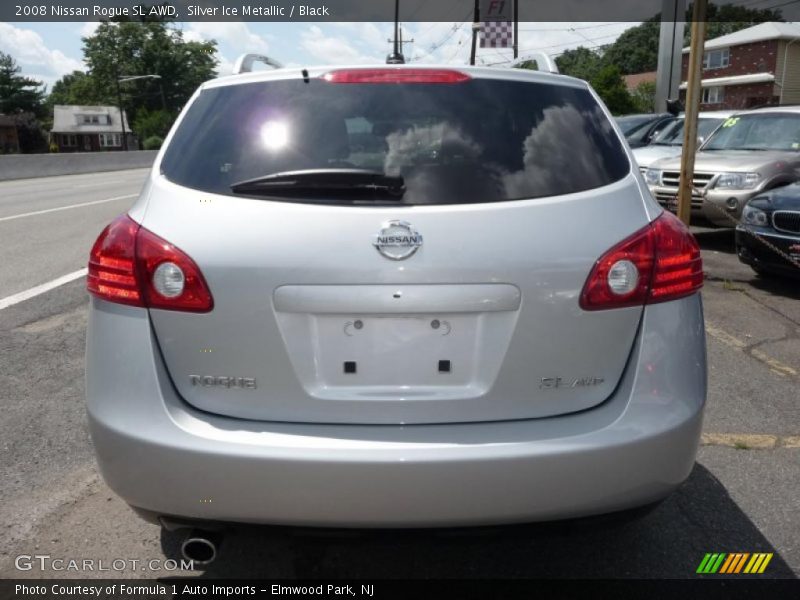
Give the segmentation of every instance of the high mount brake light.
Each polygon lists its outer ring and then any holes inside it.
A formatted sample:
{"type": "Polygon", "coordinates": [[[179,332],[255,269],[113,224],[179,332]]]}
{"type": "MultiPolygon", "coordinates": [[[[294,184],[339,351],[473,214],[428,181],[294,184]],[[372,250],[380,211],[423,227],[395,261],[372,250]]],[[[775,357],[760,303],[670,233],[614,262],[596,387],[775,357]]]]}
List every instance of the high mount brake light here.
{"type": "Polygon", "coordinates": [[[213,297],[198,266],[188,255],[170,243],[141,226],[126,215],[122,215],[106,227],[96,241],[91,251],[88,268],[87,285],[88,291],[97,297],[108,301],[142,307],[195,312],[209,312],[213,307],[213,297]],[[174,288],[174,281],[182,276],[182,286],[178,294],[164,295],[165,286],[162,265],[168,265],[174,288]]]}
{"type": "Polygon", "coordinates": [[[472,78],[460,71],[445,69],[395,68],[373,68],[369,69],[350,69],[330,71],[321,78],[330,83],[363,83],[386,84],[396,83],[429,84],[435,83],[448,84],[464,82],[472,78]]]}
{"type": "Polygon", "coordinates": [[[595,264],[584,286],[579,305],[585,310],[601,310],[658,303],[685,297],[698,291],[703,285],[702,261],[698,244],[688,228],[677,217],[665,211],[654,221],[605,253],[595,264]],[[626,273],[630,284],[629,288],[624,286],[626,273]],[[632,273],[631,264],[635,267],[636,273],[632,273]]]}

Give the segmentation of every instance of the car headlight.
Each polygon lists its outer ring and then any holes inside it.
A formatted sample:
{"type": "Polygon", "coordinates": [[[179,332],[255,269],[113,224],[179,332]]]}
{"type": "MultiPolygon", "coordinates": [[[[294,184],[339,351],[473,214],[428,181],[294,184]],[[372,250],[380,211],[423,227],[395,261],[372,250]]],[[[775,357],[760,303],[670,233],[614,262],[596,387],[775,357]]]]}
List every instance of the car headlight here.
{"type": "Polygon", "coordinates": [[[756,187],[762,177],[757,173],[733,173],[722,173],[716,181],[715,188],[743,190],[752,189],[756,187]]]}
{"type": "Polygon", "coordinates": [[[661,180],[661,169],[648,168],[645,173],[645,180],[648,185],[659,185],[661,180]]]}
{"type": "Polygon", "coordinates": [[[747,204],[743,210],[741,219],[743,223],[751,225],[762,226],[766,226],[768,223],[768,217],[765,212],[755,207],[748,205],[747,204]]]}

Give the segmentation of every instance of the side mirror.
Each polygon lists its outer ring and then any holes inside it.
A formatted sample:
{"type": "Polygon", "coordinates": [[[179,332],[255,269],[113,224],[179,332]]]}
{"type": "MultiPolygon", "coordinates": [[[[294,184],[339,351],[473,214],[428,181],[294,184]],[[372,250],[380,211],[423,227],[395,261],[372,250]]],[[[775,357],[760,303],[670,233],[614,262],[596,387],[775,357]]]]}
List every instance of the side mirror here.
{"type": "Polygon", "coordinates": [[[697,146],[698,148],[702,145],[705,140],[706,139],[702,136],[698,136],[697,139],[697,146]]]}

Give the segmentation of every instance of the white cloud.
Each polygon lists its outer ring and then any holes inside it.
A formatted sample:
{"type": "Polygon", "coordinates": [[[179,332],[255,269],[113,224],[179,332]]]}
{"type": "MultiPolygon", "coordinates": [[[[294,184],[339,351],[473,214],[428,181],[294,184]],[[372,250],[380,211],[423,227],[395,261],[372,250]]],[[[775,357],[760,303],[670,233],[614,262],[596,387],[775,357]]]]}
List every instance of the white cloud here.
{"type": "Polygon", "coordinates": [[[101,23],[98,21],[92,21],[84,23],[80,30],[80,37],[89,37],[93,35],[101,23]]]}
{"type": "Polygon", "coordinates": [[[359,49],[353,41],[343,36],[334,36],[326,35],[318,25],[312,25],[305,31],[301,33],[301,47],[311,56],[323,64],[364,64],[379,63],[383,61],[385,53],[381,54],[377,48],[369,47],[359,49]]]}
{"type": "Polygon", "coordinates": [[[234,65],[234,62],[228,60],[225,56],[218,52],[217,51],[216,57],[217,61],[217,65],[216,70],[218,76],[226,76],[232,74],[234,65]]]}
{"type": "Polygon", "coordinates": [[[85,69],[82,61],[69,57],[59,50],[49,49],[39,34],[31,30],[17,27],[8,23],[0,22],[0,50],[12,56],[22,68],[25,75],[41,80],[50,86],[62,76],[75,70],[85,69]]]}
{"type": "Polygon", "coordinates": [[[245,22],[192,22],[184,33],[185,39],[192,41],[215,40],[228,46],[232,49],[241,53],[250,52],[268,53],[269,45],[265,37],[253,33],[245,22]]]}
{"type": "MultiPolygon", "coordinates": [[[[183,36],[186,41],[192,41],[196,42],[214,40],[220,45],[224,45],[229,49],[238,54],[249,52],[256,52],[268,55],[269,49],[268,36],[263,36],[253,33],[245,22],[191,22],[183,32],[183,36]]],[[[217,62],[216,72],[220,76],[231,75],[234,63],[225,56],[218,47],[215,58],[217,62]]]]}

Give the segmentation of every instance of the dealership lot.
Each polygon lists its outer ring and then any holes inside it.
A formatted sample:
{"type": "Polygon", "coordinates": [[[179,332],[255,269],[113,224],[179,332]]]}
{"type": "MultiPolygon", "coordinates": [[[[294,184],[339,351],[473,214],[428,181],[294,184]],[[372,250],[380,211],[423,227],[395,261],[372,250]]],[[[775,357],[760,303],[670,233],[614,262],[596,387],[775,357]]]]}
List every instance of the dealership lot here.
{"type": "MultiPolygon", "coordinates": [[[[349,533],[303,532],[247,527],[231,533],[223,544],[221,558],[206,571],[207,576],[340,577],[577,577],[691,577],[706,552],[775,552],[765,576],[792,577],[800,573],[797,483],[800,479],[800,282],[759,279],[735,258],[732,230],[695,228],[703,250],[707,278],[704,290],[709,356],[709,393],[704,440],[693,475],[678,492],[639,522],[620,524],[603,520],[532,525],[470,531],[349,533]]],[[[146,170],[0,182],[0,349],[0,401],[5,416],[0,422],[0,478],[0,529],[6,542],[0,548],[0,577],[108,576],[155,577],[190,575],[165,571],[162,564],[148,561],[177,557],[180,538],[139,520],[104,485],[96,473],[83,405],[84,344],[87,296],[81,272],[92,241],[107,222],[129,206],[145,178],[146,170]],[[23,572],[14,567],[17,555],[44,555],[67,560],[93,560],[93,571],[42,571],[37,563],[23,572]],[[67,282],[30,298],[25,292],[66,277],[67,282]]]]}

